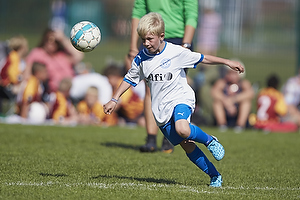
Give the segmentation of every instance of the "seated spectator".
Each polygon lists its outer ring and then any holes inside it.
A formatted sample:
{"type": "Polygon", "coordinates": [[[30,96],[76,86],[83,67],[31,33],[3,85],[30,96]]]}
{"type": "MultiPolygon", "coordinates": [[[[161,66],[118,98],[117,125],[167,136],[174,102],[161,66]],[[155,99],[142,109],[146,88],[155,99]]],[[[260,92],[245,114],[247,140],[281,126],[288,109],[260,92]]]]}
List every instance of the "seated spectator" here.
{"type": "Polygon", "coordinates": [[[5,99],[10,99],[10,100],[14,99],[18,92],[20,84],[22,80],[22,73],[25,67],[24,59],[28,51],[28,43],[26,39],[22,36],[17,36],[8,40],[7,45],[2,46],[2,60],[0,66],[0,99],[4,98],[5,99]]]}
{"type": "Polygon", "coordinates": [[[34,62],[32,68],[32,75],[29,79],[22,82],[20,91],[17,98],[18,106],[19,110],[18,112],[21,117],[26,119],[28,117],[29,107],[32,102],[41,102],[42,100],[42,95],[44,91],[42,84],[48,79],[48,74],[45,65],[40,63],[34,62]]]}
{"type": "Polygon", "coordinates": [[[251,101],[254,96],[254,91],[249,81],[245,79],[241,79],[241,75],[234,71],[226,68],[225,77],[217,80],[212,89],[211,94],[213,98],[213,109],[217,124],[221,131],[226,131],[228,127],[234,127],[235,132],[240,132],[246,127],[248,118],[251,108],[251,101]]]}
{"type": "MultiPolygon", "coordinates": [[[[124,120],[124,123],[128,124],[136,124],[140,126],[145,126],[145,119],[143,114],[144,106],[144,100],[140,98],[138,94],[134,92],[135,91],[131,88],[123,94],[117,106],[116,110],[120,119],[119,120],[119,124],[122,124],[121,120],[124,120]]],[[[104,75],[106,75],[114,91],[118,88],[123,79],[122,72],[122,68],[119,67],[115,65],[108,65],[104,71],[104,75]]]]}
{"type": "Polygon", "coordinates": [[[296,123],[299,127],[300,125],[300,71],[299,69],[299,74],[296,76],[289,78],[285,84],[283,88],[283,92],[286,103],[287,103],[288,111],[287,115],[284,118],[285,121],[288,121],[296,123]]]}
{"type": "Polygon", "coordinates": [[[77,112],[75,108],[69,99],[69,93],[72,83],[71,79],[70,78],[66,78],[61,80],[60,85],[59,83],[58,91],[56,92],[51,93],[50,98],[50,100],[48,104],[50,112],[50,117],[55,123],[63,125],[75,125],[77,124],[78,116],[77,112]]]}
{"type": "Polygon", "coordinates": [[[112,126],[117,124],[118,118],[116,114],[114,113],[110,115],[106,115],[103,111],[103,105],[99,102],[98,97],[99,96],[97,87],[91,86],[93,87],[89,87],[86,93],[84,100],[83,100],[78,103],[77,108],[79,115],[79,123],[82,124],[93,125],[97,125],[112,126]]]}
{"type": "Polygon", "coordinates": [[[6,62],[8,56],[11,50],[9,46],[9,40],[5,40],[7,41],[0,41],[0,70],[1,70],[6,62]]]}
{"type": "Polygon", "coordinates": [[[112,95],[112,88],[109,82],[107,77],[98,73],[92,71],[92,67],[87,63],[80,63],[75,66],[75,69],[77,73],[77,74],[72,80],[72,86],[70,91],[70,95],[74,103],[78,103],[80,101],[84,99],[87,89],[92,86],[96,87],[98,90],[98,99],[102,105],[106,103],[111,99],[112,95]]]}
{"type": "Polygon", "coordinates": [[[287,122],[281,122],[280,118],[286,115],[288,110],[287,105],[281,92],[277,90],[279,84],[279,80],[277,76],[273,75],[268,78],[267,83],[267,88],[262,89],[259,93],[257,99],[257,109],[256,122],[254,126],[255,128],[260,129],[267,131],[274,132],[293,132],[297,130],[297,126],[295,123],[287,122]]]}
{"type": "Polygon", "coordinates": [[[49,79],[48,88],[49,92],[53,92],[57,91],[60,81],[65,78],[73,78],[74,74],[73,66],[80,62],[83,57],[83,53],[75,49],[70,42],[70,41],[62,32],[58,31],[54,31],[48,28],[44,33],[41,40],[40,45],[32,50],[29,54],[27,58],[27,65],[24,74],[24,78],[28,78],[28,75],[31,69],[33,62],[40,62],[45,64],[49,75],[49,79]]]}

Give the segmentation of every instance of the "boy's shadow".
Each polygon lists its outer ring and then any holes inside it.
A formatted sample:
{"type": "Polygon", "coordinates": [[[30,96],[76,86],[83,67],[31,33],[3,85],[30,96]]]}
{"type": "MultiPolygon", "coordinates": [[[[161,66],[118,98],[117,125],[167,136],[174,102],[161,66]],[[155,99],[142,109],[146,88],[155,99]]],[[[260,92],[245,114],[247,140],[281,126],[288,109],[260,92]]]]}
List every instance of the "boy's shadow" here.
{"type": "Polygon", "coordinates": [[[108,147],[117,147],[126,149],[139,150],[139,146],[130,144],[126,144],[114,142],[107,142],[105,143],[101,143],[101,145],[108,147]]]}
{"type": "Polygon", "coordinates": [[[99,176],[91,177],[92,179],[107,178],[115,178],[119,179],[136,180],[142,182],[146,182],[151,183],[149,182],[160,184],[158,183],[163,184],[179,184],[178,182],[170,180],[163,179],[149,178],[144,178],[130,177],[114,175],[97,175],[99,176]]]}
{"type": "Polygon", "coordinates": [[[56,178],[61,177],[65,177],[69,175],[62,173],[54,173],[56,174],[52,173],[41,173],[43,172],[39,173],[39,175],[46,177],[58,177],[56,178]]]}

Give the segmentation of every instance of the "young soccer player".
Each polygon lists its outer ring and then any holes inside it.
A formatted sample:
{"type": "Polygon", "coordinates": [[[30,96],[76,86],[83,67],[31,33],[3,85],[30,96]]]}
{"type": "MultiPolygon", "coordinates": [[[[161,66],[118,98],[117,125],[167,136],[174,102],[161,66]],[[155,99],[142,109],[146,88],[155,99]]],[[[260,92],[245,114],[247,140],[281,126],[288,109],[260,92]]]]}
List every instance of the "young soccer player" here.
{"type": "Polygon", "coordinates": [[[44,91],[43,85],[42,84],[48,79],[48,75],[47,70],[45,65],[41,63],[35,62],[32,67],[32,74],[30,78],[22,83],[21,86],[20,90],[17,97],[17,100],[19,111],[20,116],[24,118],[28,118],[29,107],[32,102],[42,102],[42,95],[44,91]]]}
{"type": "Polygon", "coordinates": [[[151,91],[152,111],[158,126],[165,136],[174,146],[180,144],[191,161],[202,170],[211,177],[210,187],[221,187],[222,183],[222,176],[195,143],[196,142],[204,144],[212,154],[217,161],[221,160],[224,156],[225,152],[223,147],[216,138],[203,132],[199,127],[190,124],[190,117],[195,107],[195,94],[191,87],[188,85],[184,68],[195,68],[197,64],[201,62],[207,64],[224,64],[228,66],[232,69],[241,72],[245,71],[243,66],[238,62],[217,57],[194,52],[180,46],[165,42],[164,39],[164,22],[160,14],[151,12],[141,18],[137,30],[145,48],[135,57],[131,68],[125,76],[123,81],[111,100],[103,106],[105,114],[110,114],[115,108],[121,95],[132,85],[135,86],[144,78],[151,91]]]}
{"type": "Polygon", "coordinates": [[[76,125],[78,121],[78,114],[75,108],[69,99],[70,91],[71,85],[72,87],[72,82],[71,78],[65,78],[60,81],[58,88],[58,91],[50,93],[50,99],[48,103],[49,108],[50,112],[50,118],[55,122],[53,123],[64,125],[76,125]]]}
{"type": "Polygon", "coordinates": [[[87,89],[84,100],[80,101],[77,106],[77,108],[79,115],[79,122],[80,124],[93,125],[97,125],[112,126],[117,124],[118,119],[117,115],[105,115],[102,109],[102,104],[98,101],[99,93],[98,88],[94,86],[92,86],[87,89]]]}

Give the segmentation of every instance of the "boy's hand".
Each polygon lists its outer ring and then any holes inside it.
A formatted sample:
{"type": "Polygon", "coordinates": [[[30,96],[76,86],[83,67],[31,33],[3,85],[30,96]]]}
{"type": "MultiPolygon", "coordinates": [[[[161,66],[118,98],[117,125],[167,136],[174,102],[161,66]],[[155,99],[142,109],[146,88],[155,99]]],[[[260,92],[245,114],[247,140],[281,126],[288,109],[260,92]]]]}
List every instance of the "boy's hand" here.
{"type": "Polygon", "coordinates": [[[243,73],[245,71],[244,67],[240,62],[236,61],[229,60],[231,61],[227,64],[232,70],[237,71],[240,73],[243,73]]]}
{"type": "Polygon", "coordinates": [[[117,103],[111,100],[112,101],[110,101],[103,106],[103,110],[105,114],[111,114],[114,110],[117,104],[117,103]]]}

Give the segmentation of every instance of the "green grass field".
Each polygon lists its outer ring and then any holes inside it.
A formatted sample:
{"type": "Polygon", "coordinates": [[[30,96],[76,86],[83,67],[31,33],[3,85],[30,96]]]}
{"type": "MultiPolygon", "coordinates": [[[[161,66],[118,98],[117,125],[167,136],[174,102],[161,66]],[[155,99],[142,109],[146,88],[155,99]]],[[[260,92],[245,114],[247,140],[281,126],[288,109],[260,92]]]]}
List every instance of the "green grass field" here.
{"type": "MultiPolygon", "coordinates": [[[[176,147],[172,154],[157,153],[143,154],[138,151],[139,146],[144,144],[145,130],[141,128],[115,127],[111,128],[89,127],[66,127],[10,125],[0,124],[0,199],[123,199],[253,199],[300,199],[299,147],[300,141],[300,132],[288,134],[269,134],[253,130],[248,130],[241,134],[236,134],[231,131],[219,134],[218,129],[206,127],[202,128],[207,132],[216,135],[225,147],[226,154],[223,160],[219,162],[215,161],[210,153],[205,149],[203,145],[199,145],[223,176],[224,182],[222,188],[208,188],[209,178],[189,161],[180,147],[176,147]]],[[[159,147],[162,137],[159,133],[159,147]]]]}

